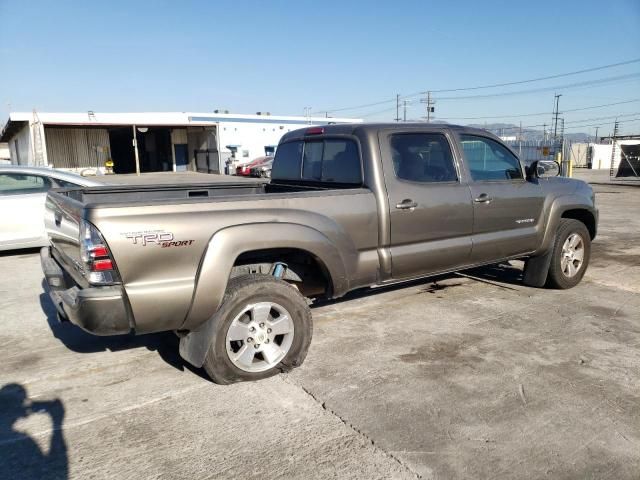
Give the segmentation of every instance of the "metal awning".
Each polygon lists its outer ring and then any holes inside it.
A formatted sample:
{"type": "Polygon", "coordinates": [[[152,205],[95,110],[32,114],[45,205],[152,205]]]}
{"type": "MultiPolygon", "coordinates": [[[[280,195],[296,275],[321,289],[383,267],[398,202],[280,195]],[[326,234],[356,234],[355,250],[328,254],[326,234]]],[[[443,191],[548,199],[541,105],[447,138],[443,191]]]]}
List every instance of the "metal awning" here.
{"type": "Polygon", "coordinates": [[[29,123],[26,121],[15,121],[9,120],[4,127],[0,136],[0,142],[7,142],[26,125],[29,123]]]}

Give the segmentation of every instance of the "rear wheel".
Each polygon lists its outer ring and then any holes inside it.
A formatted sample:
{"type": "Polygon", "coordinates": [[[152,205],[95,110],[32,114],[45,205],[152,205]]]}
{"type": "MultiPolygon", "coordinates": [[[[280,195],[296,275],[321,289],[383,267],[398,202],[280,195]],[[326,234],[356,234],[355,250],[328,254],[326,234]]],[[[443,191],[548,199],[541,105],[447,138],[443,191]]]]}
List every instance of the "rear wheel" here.
{"type": "Polygon", "coordinates": [[[312,324],[310,310],[304,297],[293,287],[287,283],[272,276],[252,274],[230,279],[221,307],[213,317],[215,332],[204,362],[204,369],[216,383],[224,384],[261,379],[289,370],[302,364],[306,356],[312,336],[312,324]]]}
{"type": "Polygon", "coordinates": [[[578,220],[562,218],[560,223],[554,244],[546,285],[552,288],[566,289],[571,288],[578,284],[585,274],[590,258],[591,242],[589,232],[584,224],[578,220]]]}

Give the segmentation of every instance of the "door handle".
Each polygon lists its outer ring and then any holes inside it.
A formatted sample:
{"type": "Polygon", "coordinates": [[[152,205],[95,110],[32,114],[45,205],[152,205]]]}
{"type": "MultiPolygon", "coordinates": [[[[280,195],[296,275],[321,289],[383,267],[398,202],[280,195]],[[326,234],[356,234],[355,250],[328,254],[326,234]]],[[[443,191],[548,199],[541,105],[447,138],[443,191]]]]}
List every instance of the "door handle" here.
{"type": "Polygon", "coordinates": [[[410,199],[404,199],[403,201],[397,204],[396,203],[396,208],[399,209],[407,209],[412,210],[416,208],[418,204],[410,199]]]}
{"type": "Polygon", "coordinates": [[[493,201],[492,197],[491,197],[485,193],[482,193],[476,198],[474,200],[475,203],[487,203],[485,204],[491,203],[492,199],[493,201]]]}

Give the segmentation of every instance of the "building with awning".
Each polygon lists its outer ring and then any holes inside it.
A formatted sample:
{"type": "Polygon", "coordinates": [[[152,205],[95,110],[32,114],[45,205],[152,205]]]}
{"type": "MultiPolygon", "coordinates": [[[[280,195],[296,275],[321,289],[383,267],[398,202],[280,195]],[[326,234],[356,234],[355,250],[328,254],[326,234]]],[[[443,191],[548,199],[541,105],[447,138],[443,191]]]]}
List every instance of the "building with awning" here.
{"type": "Polygon", "coordinates": [[[89,111],[81,113],[32,112],[12,112],[0,135],[0,142],[8,142],[11,164],[44,166],[80,172],[89,169],[103,169],[106,161],[113,160],[115,173],[178,171],[188,170],[211,173],[225,173],[225,165],[244,163],[273,152],[283,134],[289,131],[312,125],[361,122],[361,119],[302,116],[277,116],[259,112],[254,115],[221,113],[217,111],[204,113],[184,112],[105,113],[89,111]]]}

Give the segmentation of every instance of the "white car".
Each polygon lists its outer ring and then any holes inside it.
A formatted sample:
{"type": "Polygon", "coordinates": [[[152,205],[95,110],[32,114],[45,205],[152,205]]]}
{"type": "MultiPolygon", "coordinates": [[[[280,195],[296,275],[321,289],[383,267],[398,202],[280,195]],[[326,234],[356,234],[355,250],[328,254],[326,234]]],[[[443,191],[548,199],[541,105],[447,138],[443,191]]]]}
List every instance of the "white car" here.
{"type": "Polygon", "coordinates": [[[79,186],[102,186],[103,182],[73,174],[48,168],[38,167],[0,166],[0,250],[7,250],[45,246],[49,243],[45,230],[44,217],[46,196],[49,189],[54,188],[65,188],[79,186]]]}

